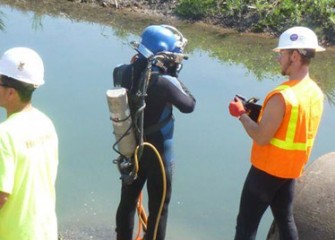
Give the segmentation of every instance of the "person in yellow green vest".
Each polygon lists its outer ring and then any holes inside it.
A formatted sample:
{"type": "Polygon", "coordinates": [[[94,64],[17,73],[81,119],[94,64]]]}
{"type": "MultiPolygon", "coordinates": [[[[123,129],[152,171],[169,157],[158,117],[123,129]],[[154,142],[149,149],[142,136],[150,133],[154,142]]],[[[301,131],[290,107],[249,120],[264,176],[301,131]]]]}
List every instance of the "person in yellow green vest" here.
{"type": "Polygon", "coordinates": [[[17,47],[7,50],[0,59],[0,106],[6,110],[7,117],[5,121],[0,124],[0,240],[57,240],[57,219],[55,209],[55,183],[58,165],[58,139],[54,125],[46,115],[31,105],[31,100],[34,90],[44,84],[44,66],[41,58],[34,50],[24,47],[17,47]]]}
{"type": "Polygon", "coordinates": [[[282,75],[287,76],[288,80],[278,86],[266,96],[257,121],[253,121],[248,115],[248,112],[240,99],[236,97],[230,102],[229,107],[230,114],[239,119],[248,135],[252,138],[253,142],[251,154],[251,161],[252,165],[245,181],[241,197],[236,229],[235,240],[250,240],[255,239],[259,223],[266,209],[270,207],[280,234],[280,239],[291,240],[298,240],[298,234],[293,215],[293,202],[295,183],[295,179],[301,176],[304,167],[309,158],[318,129],[323,110],[324,95],[318,85],[309,77],[309,65],[316,52],[326,50],[319,45],[316,34],[309,28],[297,26],[284,31],[280,36],[278,46],[273,50],[278,53],[278,59],[282,75]]]}

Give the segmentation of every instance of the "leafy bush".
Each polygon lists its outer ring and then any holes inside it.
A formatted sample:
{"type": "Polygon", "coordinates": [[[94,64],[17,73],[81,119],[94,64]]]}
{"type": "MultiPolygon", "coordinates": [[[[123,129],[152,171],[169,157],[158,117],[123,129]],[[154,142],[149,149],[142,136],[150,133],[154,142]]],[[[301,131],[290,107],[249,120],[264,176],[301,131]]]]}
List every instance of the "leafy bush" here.
{"type": "Polygon", "coordinates": [[[335,0],[180,0],[176,12],[179,16],[199,20],[210,19],[216,23],[225,26],[235,28],[242,31],[267,32],[279,34],[286,29],[295,25],[307,26],[316,31],[320,39],[330,43],[335,43],[335,0]]]}
{"type": "Polygon", "coordinates": [[[214,9],[215,2],[217,1],[213,0],[182,0],[178,6],[176,12],[178,15],[182,16],[196,20],[198,20],[213,14],[209,13],[214,9]]]}

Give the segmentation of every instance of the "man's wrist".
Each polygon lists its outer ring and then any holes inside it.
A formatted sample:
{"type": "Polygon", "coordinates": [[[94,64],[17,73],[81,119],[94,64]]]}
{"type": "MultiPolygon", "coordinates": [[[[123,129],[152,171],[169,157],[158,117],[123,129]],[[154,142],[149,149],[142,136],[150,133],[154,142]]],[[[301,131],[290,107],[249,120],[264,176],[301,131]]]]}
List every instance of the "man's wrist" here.
{"type": "Polygon", "coordinates": [[[245,112],[243,113],[239,116],[237,117],[239,121],[241,119],[239,118],[243,117],[241,116],[247,113],[245,112]]]}

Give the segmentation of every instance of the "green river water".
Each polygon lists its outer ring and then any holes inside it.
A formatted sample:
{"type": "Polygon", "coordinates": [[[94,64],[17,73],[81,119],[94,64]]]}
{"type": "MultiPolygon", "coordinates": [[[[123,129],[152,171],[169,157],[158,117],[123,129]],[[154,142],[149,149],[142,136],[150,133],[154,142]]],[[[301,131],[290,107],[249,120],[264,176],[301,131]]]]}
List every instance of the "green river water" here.
{"type": "MultiPolygon", "coordinates": [[[[112,85],[112,72],[114,67],[121,63],[127,63],[135,53],[128,43],[132,40],[139,40],[139,34],[144,27],[153,23],[171,23],[163,19],[141,19],[123,14],[90,12],[75,12],[68,7],[34,5],[25,7],[13,8],[0,2],[0,18],[4,28],[0,33],[0,53],[13,46],[28,46],[38,51],[44,60],[46,84],[36,91],[33,102],[35,106],[47,113],[53,120],[58,130],[60,142],[60,160],[57,184],[57,210],[60,232],[70,239],[114,239],[115,215],[119,199],[120,187],[119,173],[112,161],[117,156],[112,149],[114,138],[105,93],[112,85]]],[[[233,239],[234,230],[241,189],[247,172],[250,166],[249,157],[251,142],[238,121],[228,114],[228,103],[237,93],[249,97],[254,96],[264,100],[265,94],[286,78],[278,74],[279,69],[272,48],[276,47],[277,39],[224,32],[198,24],[184,23],[179,22],[175,24],[189,40],[187,51],[190,60],[185,61],[180,77],[197,99],[197,105],[194,113],[187,115],[182,114],[175,110],[176,121],[175,144],[176,166],[167,234],[167,239],[178,240],[188,240],[233,239]]],[[[335,119],[334,97],[335,89],[335,52],[330,49],[316,57],[312,64],[311,75],[319,80],[327,98],[324,114],[311,158],[311,162],[326,153],[334,151],[335,119]]],[[[273,217],[268,211],[261,222],[257,239],[264,240],[273,217]]],[[[1,111],[1,120],[5,116],[1,111]]]]}

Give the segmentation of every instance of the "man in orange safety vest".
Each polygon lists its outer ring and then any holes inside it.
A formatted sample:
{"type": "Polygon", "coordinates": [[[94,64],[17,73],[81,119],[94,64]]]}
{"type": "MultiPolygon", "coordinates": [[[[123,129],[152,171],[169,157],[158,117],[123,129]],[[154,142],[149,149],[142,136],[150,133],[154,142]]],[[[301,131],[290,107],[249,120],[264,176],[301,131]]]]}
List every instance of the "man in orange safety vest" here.
{"type": "Polygon", "coordinates": [[[289,79],[270,92],[266,97],[258,118],[256,122],[249,117],[246,109],[241,100],[236,97],[229,105],[230,114],[239,119],[247,133],[253,140],[251,155],[251,167],[243,187],[237,220],[235,240],[250,240],[255,239],[259,223],[266,209],[270,207],[280,234],[280,239],[291,240],[298,240],[298,234],[293,215],[293,202],[295,179],[301,176],[304,167],[309,158],[310,154],[319,125],[323,110],[324,95],[318,86],[309,76],[309,65],[316,52],[326,50],[319,45],[317,37],[311,29],[304,27],[292,27],[281,34],[278,46],[273,50],[279,53],[278,60],[283,75],[289,79]]]}

